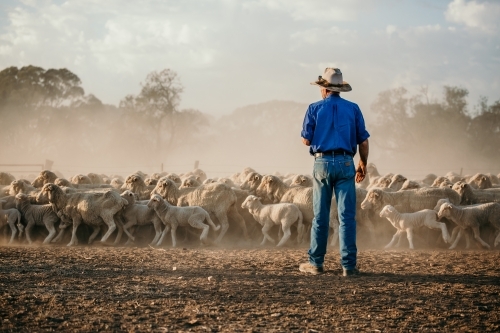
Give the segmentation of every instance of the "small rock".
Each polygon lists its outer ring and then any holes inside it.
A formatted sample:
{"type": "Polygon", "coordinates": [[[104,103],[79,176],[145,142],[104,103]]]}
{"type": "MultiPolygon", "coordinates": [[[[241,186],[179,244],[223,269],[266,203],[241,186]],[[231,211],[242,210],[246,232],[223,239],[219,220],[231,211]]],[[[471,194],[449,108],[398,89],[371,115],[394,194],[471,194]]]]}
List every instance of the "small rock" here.
{"type": "Polygon", "coordinates": [[[199,323],[197,319],[193,319],[189,321],[188,320],[188,324],[193,325],[191,326],[196,325],[199,323]]]}
{"type": "Polygon", "coordinates": [[[313,301],[310,300],[305,303],[308,305],[314,304],[313,303],[313,301]]]}
{"type": "Polygon", "coordinates": [[[212,281],[213,279],[212,275],[211,277],[210,275],[208,278],[208,281],[212,281]]]}
{"type": "Polygon", "coordinates": [[[356,293],[356,290],[353,290],[353,295],[357,294],[356,293]]]}
{"type": "Polygon", "coordinates": [[[183,279],[183,277],[181,276],[179,276],[178,279],[183,279]]]}
{"type": "Polygon", "coordinates": [[[272,312],[271,317],[279,317],[283,314],[279,313],[273,313],[272,312]]]}
{"type": "Polygon", "coordinates": [[[171,269],[174,271],[176,271],[177,268],[175,266],[171,269]]]}

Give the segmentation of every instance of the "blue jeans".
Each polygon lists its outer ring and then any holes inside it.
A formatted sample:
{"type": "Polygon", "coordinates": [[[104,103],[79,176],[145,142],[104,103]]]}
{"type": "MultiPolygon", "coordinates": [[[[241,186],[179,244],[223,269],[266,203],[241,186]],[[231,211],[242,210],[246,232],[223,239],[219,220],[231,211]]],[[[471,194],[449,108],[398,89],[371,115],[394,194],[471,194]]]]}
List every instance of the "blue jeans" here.
{"type": "Polygon", "coordinates": [[[355,219],[356,209],[356,193],[354,177],[355,175],[355,168],[353,158],[348,155],[336,155],[334,156],[319,157],[315,159],[313,175],[313,204],[314,218],[312,222],[310,248],[308,252],[309,256],[309,262],[313,265],[319,267],[323,265],[328,240],[330,211],[332,196],[334,191],[338,207],[339,231],[340,263],[344,269],[352,269],[356,267],[357,252],[356,241],[356,223],[355,219]]]}

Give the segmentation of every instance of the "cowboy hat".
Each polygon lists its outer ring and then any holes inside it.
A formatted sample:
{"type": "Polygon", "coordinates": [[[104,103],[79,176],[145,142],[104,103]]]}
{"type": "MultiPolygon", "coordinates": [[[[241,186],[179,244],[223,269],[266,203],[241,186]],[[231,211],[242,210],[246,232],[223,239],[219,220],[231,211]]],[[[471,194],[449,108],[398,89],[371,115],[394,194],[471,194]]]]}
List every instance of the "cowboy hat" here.
{"type": "Polygon", "coordinates": [[[347,92],[352,90],[351,86],[345,81],[343,81],[342,72],[337,68],[326,68],[322,76],[319,76],[317,81],[311,83],[311,85],[317,85],[331,91],[338,92],[347,92]]]}

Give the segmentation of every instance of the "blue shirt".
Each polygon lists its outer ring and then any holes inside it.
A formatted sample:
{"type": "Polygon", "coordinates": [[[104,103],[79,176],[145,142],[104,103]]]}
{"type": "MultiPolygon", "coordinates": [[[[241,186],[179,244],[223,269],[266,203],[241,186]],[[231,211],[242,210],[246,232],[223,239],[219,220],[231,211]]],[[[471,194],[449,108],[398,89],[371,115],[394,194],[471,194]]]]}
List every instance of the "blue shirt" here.
{"type": "Polygon", "coordinates": [[[357,151],[357,146],[366,140],[370,135],[366,130],[363,116],[357,104],[353,103],[342,98],[337,94],[331,94],[326,98],[310,105],[305,115],[301,136],[310,141],[310,153],[325,152],[336,150],[343,150],[351,153],[355,155],[357,151]]]}

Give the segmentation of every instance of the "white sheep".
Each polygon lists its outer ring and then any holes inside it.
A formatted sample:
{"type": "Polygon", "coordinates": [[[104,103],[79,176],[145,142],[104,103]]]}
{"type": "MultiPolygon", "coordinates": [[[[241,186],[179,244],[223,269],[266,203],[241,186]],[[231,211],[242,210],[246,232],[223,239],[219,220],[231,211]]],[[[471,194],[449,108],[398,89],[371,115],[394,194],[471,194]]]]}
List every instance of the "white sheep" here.
{"type": "Polygon", "coordinates": [[[380,217],[386,217],[397,230],[390,243],[385,246],[385,248],[389,248],[393,246],[397,239],[398,241],[398,245],[401,240],[402,233],[406,231],[410,249],[414,249],[413,240],[413,230],[422,226],[425,226],[432,229],[441,229],[443,238],[446,243],[450,243],[450,237],[445,224],[437,221],[437,215],[434,210],[426,209],[412,213],[400,213],[392,205],[386,205],[380,213],[380,217]]]}
{"type": "Polygon", "coordinates": [[[259,197],[250,194],[243,203],[242,208],[247,209],[251,213],[255,220],[263,226],[262,231],[264,237],[260,245],[264,245],[267,239],[274,244],[275,242],[273,238],[268,234],[273,225],[280,225],[283,232],[283,236],[277,246],[280,247],[290,238],[291,234],[290,227],[296,223],[297,223],[297,231],[298,233],[297,240],[299,244],[302,240],[304,229],[302,221],[303,220],[302,213],[296,205],[288,203],[282,203],[266,205],[262,204],[259,197]]]}
{"type": "Polygon", "coordinates": [[[176,248],[176,231],[178,226],[191,226],[198,229],[203,229],[200,239],[203,243],[206,243],[209,230],[209,226],[202,222],[207,221],[215,231],[220,230],[220,226],[216,226],[211,219],[209,213],[201,207],[197,206],[190,206],[180,207],[171,205],[168,201],[164,200],[159,194],[153,194],[147,206],[153,209],[162,221],[165,227],[156,245],[160,246],[165,236],[171,228],[172,246],[176,248]]]}
{"type": "Polygon", "coordinates": [[[500,233],[498,233],[500,229],[500,203],[490,203],[478,205],[458,207],[450,203],[443,203],[440,208],[438,214],[439,218],[444,217],[448,218],[460,227],[458,234],[450,249],[454,249],[457,245],[464,231],[469,228],[472,229],[474,237],[482,246],[489,249],[490,245],[483,241],[480,236],[480,227],[489,223],[498,231],[494,242],[494,248],[500,243],[500,233]]]}

